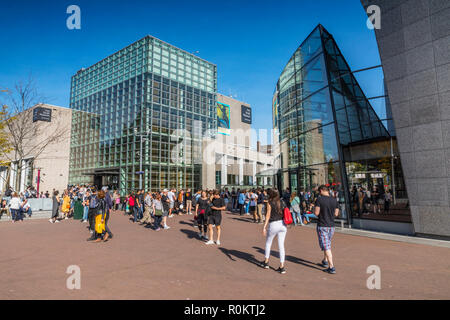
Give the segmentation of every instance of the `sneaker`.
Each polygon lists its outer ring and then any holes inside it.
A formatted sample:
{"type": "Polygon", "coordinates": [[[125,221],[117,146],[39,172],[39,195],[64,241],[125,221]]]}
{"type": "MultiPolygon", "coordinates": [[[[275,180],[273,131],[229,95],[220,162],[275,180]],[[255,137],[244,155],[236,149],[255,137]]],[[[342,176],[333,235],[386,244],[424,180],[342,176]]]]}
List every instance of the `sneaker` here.
{"type": "Polygon", "coordinates": [[[269,269],[269,265],[268,262],[264,261],[263,260],[260,264],[261,267],[265,269],[269,269]]]}
{"type": "Polygon", "coordinates": [[[68,220],[68,217],[65,217],[64,220],[68,220]]]}
{"type": "Polygon", "coordinates": [[[158,228],[154,230],[156,231],[160,231],[162,229],[158,227],[158,228]]]}
{"type": "Polygon", "coordinates": [[[321,266],[325,268],[328,268],[329,266],[328,262],[325,260],[324,259],[321,263],[321,266]]]}
{"type": "Polygon", "coordinates": [[[216,241],[216,245],[220,245],[222,243],[219,241],[220,240],[216,241]]]}
{"type": "Polygon", "coordinates": [[[333,268],[329,268],[325,270],[327,273],[332,274],[336,274],[336,270],[334,266],[333,268]]]}
{"type": "Polygon", "coordinates": [[[53,219],[49,219],[50,224],[51,223],[54,223],[53,219]]]}
{"type": "Polygon", "coordinates": [[[205,243],[206,245],[210,245],[214,244],[214,241],[210,240],[205,243]]]}
{"type": "Polygon", "coordinates": [[[279,272],[281,274],[285,274],[286,272],[285,268],[283,267],[284,268],[279,267],[277,270],[277,272],[279,272]]]}
{"type": "Polygon", "coordinates": [[[59,223],[60,221],[59,220],[55,220],[55,223],[59,223]]]}
{"type": "Polygon", "coordinates": [[[170,229],[170,227],[166,225],[167,226],[164,226],[165,231],[166,230],[170,229]]]}

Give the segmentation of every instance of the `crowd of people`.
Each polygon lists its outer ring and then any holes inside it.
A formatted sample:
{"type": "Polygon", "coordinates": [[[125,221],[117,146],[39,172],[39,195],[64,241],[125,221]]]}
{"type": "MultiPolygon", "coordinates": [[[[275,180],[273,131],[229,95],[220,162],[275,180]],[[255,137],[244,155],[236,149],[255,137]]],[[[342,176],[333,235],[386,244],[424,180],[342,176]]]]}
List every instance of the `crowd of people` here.
{"type": "Polygon", "coordinates": [[[259,265],[267,270],[273,240],[277,237],[280,255],[280,267],[276,270],[281,273],[286,273],[284,243],[287,232],[287,225],[285,221],[286,208],[292,215],[292,221],[294,226],[304,225],[310,222],[312,218],[317,219],[317,231],[320,247],[324,254],[321,264],[327,272],[333,274],[337,271],[334,266],[331,250],[331,242],[334,232],[334,219],[339,215],[338,192],[322,185],[311,192],[292,192],[288,189],[282,192],[282,197],[276,189],[267,189],[261,188],[249,190],[240,189],[208,190],[201,190],[194,193],[189,189],[185,190],[165,189],[160,192],[146,192],[142,190],[128,194],[122,201],[115,191],[113,198],[117,200],[115,209],[120,208],[132,221],[150,229],[157,231],[170,229],[168,219],[178,215],[193,215],[194,224],[198,231],[198,237],[205,241],[206,245],[221,245],[221,237],[222,211],[226,211],[251,216],[254,223],[263,224],[263,234],[266,238],[265,258],[259,265]],[[214,241],[214,230],[218,235],[214,241]]]}
{"type": "MultiPolygon", "coordinates": [[[[262,233],[266,239],[265,250],[265,258],[259,265],[267,270],[273,240],[277,237],[280,256],[280,266],[277,271],[285,274],[285,252],[284,243],[287,232],[286,210],[290,213],[293,226],[302,226],[317,218],[317,233],[320,247],[324,254],[322,265],[330,273],[335,273],[331,249],[331,242],[334,232],[334,220],[339,214],[338,192],[324,185],[309,192],[284,190],[281,194],[275,189],[260,188],[247,190],[243,189],[201,190],[194,193],[190,190],[165,189],[159,192],[139,190],[122,197],[118,190],[110,191],[107,186],[99,190],[94,186],[71,186],[65,190],[61,196],[57,190],[52,191],[52,214],[49,222],[56,223],[74,217],[77,203],[82,206],[81,222],[87,224],[90,235],[87,240],[96,243],[109,241],[113,236],[108,224],[112,212],[122,212],[129,217],[132,222],[156,231],[171,229],[168,220],[176,215],[193,215],[194,225],[198,230],[198,237],[208,245],[221,245],[222,212],[226,211],[241,215],[248,215],[254,223],[263,225],[262,233]]],[[[21,220],[24,213],[31,215],[31,209],[25,196],[12,192],[8,204],[5,199],[1,203],[1,212],[8,206],[14,221],[21,220]]],[[[33,193],[27,192],[27,197],[33,193]]]]}
{"type": "Polygon", "coordinates": [[[376,214],[388,214],[390,210],[393,197],[391,190],[385,190],[376,186],[371,189],[366,189],[362,186],[358,188],[354,185],[350,194],[354,212],[356,212],[360,218],[363,215],[367,215],[371,213],[376,214]]]}
{"type": "Polygon", "coordinates": [[[0,219],[4,215],[11,217],[12,224],[18,221],[23,221],[25,216],[32,217],[32,209],[29,202],[27,197],[23,193],[11,192],[9,193],[5,193],[0,201],[0,219]]]}

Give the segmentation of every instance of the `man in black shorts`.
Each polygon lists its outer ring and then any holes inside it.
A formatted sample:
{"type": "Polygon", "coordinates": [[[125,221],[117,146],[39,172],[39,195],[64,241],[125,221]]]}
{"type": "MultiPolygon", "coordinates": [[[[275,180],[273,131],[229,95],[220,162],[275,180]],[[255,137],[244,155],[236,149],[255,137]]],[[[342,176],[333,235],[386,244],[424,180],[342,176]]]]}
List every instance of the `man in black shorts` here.
{"type": "Polygon", "coordinates": [[[226,205],[224,199],[220,197],[220,193],[216,190],[214,193],[211,206],[211,212],[208,217],[209,241],[205,243],[208,245],[214,244],[213,237],[213,225],[215,225],[218,234],[216,244],[220,246],[221,224],[222,216],[221,211],[226,210],[226,205]]]}

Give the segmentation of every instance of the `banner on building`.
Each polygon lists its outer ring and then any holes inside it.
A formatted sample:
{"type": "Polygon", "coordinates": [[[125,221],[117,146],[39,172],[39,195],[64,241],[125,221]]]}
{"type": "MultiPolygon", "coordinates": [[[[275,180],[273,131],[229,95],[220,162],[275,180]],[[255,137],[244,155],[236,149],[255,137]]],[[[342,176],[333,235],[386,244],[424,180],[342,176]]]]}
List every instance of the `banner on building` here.
{"type": "Polygon", "coordinates": [[[230,135],[231,130],[230,129],[230,106],[219,102],[217,102],[217,109],[216,107],[218,133],[226,135],[230,135]]]}
{"type": "Polygon", "coordinates": [[[37,121],[40,121],[51,122],[51,118],[52,110],[49,108],[39,107],[35,107],[37,108],[33,109],[33,123],[37,121]]]}
{"type": "Polygon", "coordinates": [[[252,111],[250,107],[243,105],[241,105],[241,120],[243,123],[250,124],[252,123],[252,111]]]}

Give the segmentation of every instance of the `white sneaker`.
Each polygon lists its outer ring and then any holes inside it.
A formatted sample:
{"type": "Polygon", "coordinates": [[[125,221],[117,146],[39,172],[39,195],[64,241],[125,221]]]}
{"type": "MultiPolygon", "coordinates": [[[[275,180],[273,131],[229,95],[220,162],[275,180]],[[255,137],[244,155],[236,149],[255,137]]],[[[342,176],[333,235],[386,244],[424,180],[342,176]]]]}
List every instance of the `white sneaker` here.
{"type": "Polygon", "coordinates": [[[166,225],[165,227],[164,225],[164,229],[167,229],[165,230],[170,229],[170,227],[166,225]]]}
{"type": "Polygon", "coordinates": [[[59,220],[55,220],[55,223],[59,223],[60,221],[59,220]]]}
{"type": "Polygon", "coordinates": [[[216,245],[220,245],[221,244],[219,240],[217,242],[216,240],[216,245]]]}
{"type": "Polygon", "coordinates": [[[206,245],[210,245],[214,244],[214,241],[210,240],[205,243],[206,245]]]}
{"type": "Polygon", "coordinates": [[[67,218],[66,216],[64,220],[68,220],[68,216],[67,218]]]}
{"type": "Polygon", "coordinates": [[[50,224],[51,223],[54,223],[53,219],[49,219],[50,224]]]}

